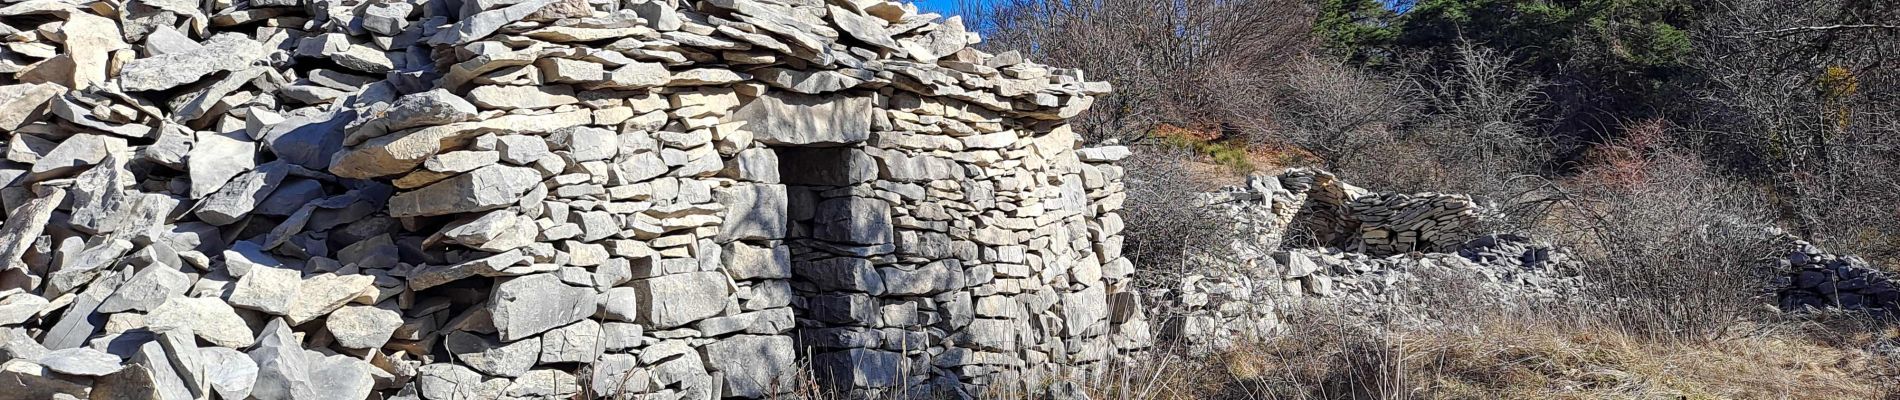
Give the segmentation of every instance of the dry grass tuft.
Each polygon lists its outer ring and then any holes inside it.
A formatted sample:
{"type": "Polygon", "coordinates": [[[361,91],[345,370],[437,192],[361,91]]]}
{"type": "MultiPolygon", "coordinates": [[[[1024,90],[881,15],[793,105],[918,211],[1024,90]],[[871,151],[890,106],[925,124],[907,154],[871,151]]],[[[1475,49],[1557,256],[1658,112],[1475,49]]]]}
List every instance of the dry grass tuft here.
{"type": "Polygon", "coordinates": [[[1900,333],[1873,323],[1850,329],[1807,321],[1779,322],[1733,337],[1710,341],[1658,339],[1602,324],[1582,324],[1551,319],[1491,318],[1462,327],[1377,333],[1340,326],[1308,325],[1280,338],[1205,357],[1152,362],[1156,383],[1138,387],[1099,387],[1095,399],[1787,399],[1900,399],[1900,359],[1879,349],[1890,347],[1900,333]]]}

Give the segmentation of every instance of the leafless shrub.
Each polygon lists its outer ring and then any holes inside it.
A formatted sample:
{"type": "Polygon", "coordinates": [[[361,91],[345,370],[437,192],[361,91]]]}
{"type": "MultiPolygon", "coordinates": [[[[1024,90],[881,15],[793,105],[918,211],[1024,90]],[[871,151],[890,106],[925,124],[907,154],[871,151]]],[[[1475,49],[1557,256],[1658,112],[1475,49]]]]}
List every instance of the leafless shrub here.
{"type": "Polygon", "coordinates": [[[1570,186],[1569,208],[1560,214],[1565,218],[1544,228],[1571,245],[1584,260],[1583,273],[1600,307],[1622,327],[1638,333],[1660,337],[1714,340],[1726,336],[1740,322],[1761,319],[1766,301],[1768,275],[1755,262],[1776,252],[1775,238],[1766,231],[1771,220],[1761,196],[1710,171],[1699,158],[1657,138],[1668,137],[1659,121],[1632,128],[1630,138],[1603,146],[1593,158],[1595,166],[1577,177],[1570,186]]]}
{"type": "Polygon", "coordinates": [[[1890,45],[1900,41],[1900,28],[1891,23],[1900,17],[1900,2],[1826,2],[1803,0],[1717,0],[1696,30],[1698,76],[1678,123],[1691,128],[1689,137],[1703,144],[1713,163],[1774,190],[1773,205],[1791,231],[1832,248],[1876,260],[1900,261],[1900,190],[1900,67],[1900,56],[1890,45]]]}
{"type": "Polygon", "coordinates": [[[1196,172],[1190,169],[1193,154],[1185,150],[1159,146],[1145,146],[1121,163],[1127,172],[1124,180],[1128,199],[1123,214],[1126,226],[1124,256],[1143,268],[1138,277],[1147,286],[1165,285],[1191,269],[1192,262],[1188,255],[1220,245],[1227,235],[1222,234],[1233,222],[1201,205],[1197,194],[1213,190],[1206,180],[1196,179],[1196,172]]]}
{"type": "Polygon", "coordinates": [[[985,31],[988,47],[1028,51],[1038,63],[1083,69],[1091,80],[1105,80],[1116,85],[1116,92],[1097,101],[1091,110],[1075,120],[1080,132],[1089,140],[1119,139],[1126,143],[1138,141],[1160,122],[1184,126],[1220,125],[1233,119],[1229,115],[1263,99],[1254,95],[1280,75],[1286,54],[1296,54],[1310,46],[1310,27],[1314,11],[1311,5],[1299,0],[1109,0],[1076,2],[1052,0],[964,1],[961,13],[969,23],[985,31]]]}
{"type": "Polygon", "coordinates": [[[1321,57],[1305,57],[1291,68],[1283,91],[1277,97],[1280,101],[1269,108],[1241,117],[1253,131],[1276,131],[1273,137],[1308,150],[1323,159],[1329,169],[1337,169],[1343,161],[1378,156],[1367,150],[1390,146],[1398,139],[1395,130],[1413,111],[1408,85],[1321,57]]]}

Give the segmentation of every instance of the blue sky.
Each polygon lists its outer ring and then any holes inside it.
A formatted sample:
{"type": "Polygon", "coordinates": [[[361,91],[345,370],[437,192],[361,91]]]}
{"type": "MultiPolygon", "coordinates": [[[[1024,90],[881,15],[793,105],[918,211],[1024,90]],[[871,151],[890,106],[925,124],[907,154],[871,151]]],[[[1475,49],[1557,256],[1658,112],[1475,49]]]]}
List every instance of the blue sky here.
{"type": "Polygon", "coordinates": [[[948,16],[954,13],[954,10],[957,8],[958,0],[919,0],[915,2],[921,11],[928,12],[934,12],[948,16]]]}

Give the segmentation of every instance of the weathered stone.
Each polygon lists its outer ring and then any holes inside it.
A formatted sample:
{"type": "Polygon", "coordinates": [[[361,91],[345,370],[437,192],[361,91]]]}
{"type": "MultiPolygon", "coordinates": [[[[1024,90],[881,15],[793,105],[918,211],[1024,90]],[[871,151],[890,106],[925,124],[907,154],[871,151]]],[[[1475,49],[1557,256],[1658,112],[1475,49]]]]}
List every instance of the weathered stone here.
{"type": "Polygon", "coordinates": [[[785,238],[788,221],[788,203],[784,186],[771,184],[740,184],[715,190],[715,198],[727,206],[728,213],[721,224],[718,239],[727,242],[737,240],[765,240],[785,238]]]}
{"type": "Polygon", "coordinates": [[[202,47],[194,51],[168,54],[129,61],[122,67],[119,77],[121,87],[129,91],[147,91],[167,89],[196,81],[212,72],[235,70],[252,64],[268,54],[262,43],[239,34],[218,34],[205,41],[202,47]]]}
{"type": "Polygon", "coordinates": [[[497,109],[531,109],[550,108],[579,102],[571,88],[564,86],[482,86],[471,90],[468,96],[470,101],[478,106],[497,109]]]}
{"type": "Polygon", "coordinates": [[[38,358],[38,362],[46,368],[59,373],[84,376],[105,376],[119,371],[123,367],[120,357],[90,348],[72,348],[51,351],[38,358]]]}
{"type": "Polygon", "coordinates": [[[240,133],[223,134],[202,132],[196,136],[186,162],[192,185],[190,195],[193,199],[202,198],[215,192],[233,178],[242,173],[256,167],[255,157],[256,144],[240,133]]]}
{"type": "Polygon", "coordinates": [[[741,107],[725,120],[730,121],[742,121],[746,124],[741,128],[753,133],[756,140],[772,145],[837,145],[863,142],[870,137],[872,108],[874,103],[870,97],[855,97],[849,96],[823,97],[788,93],[774,92],[757,98],[741,107]]]}
{"type": "Polygon", "coordinates": [[[554,328],[571,324],[595,313],[596,295],[593,289],[569,286],[554,274],[538,274],[503,279],[496,285],[489,303],[489,310],[501,340],[511,342],[532,336],[554,328]]]}
{"type": "Polygon", "coordinates": [[[352,400],[367,398],[375,383],[369,370],[373,368],[368,362],[341,355],[326,356],[318,352],[304,349],[284,320],[273,318],[266,326],[257,340],[257,346],[248,352],[250,357],[257,364],[258,374],[252,389],[252,395],[261,400],[321,399],[352,400]]]}
{"type": "Polygon", "coordinates": [[[482,211],[503,207],[515,203],[532,188],[540,184],[540,174],[530,168],[493,165],[432,184],[419,190],[402,193],[390,199],[389,212],[395,217],[429,216],[482,211]]]}
{"type": "Polygon", "coordinates": [[[446,148],[451,149],[465,146],[473,139],[486,133],[537,132],[550,131],[591,122],[591,114],[586,109],[535,115],[508,115],[471,122],[456,123],[402,131],[371,139],[336,155],[329,171],[341,177],[363,179],[403,173],[413,169],[446,148]]]}
{"type": "Polygon", "coordinates": [[[823,353],[813,356],[811,363],[816,378],[832,387],[847,388],[878,388],[895,386],[902,382],[902,375],[899,370],[903,364],[903,357],[899,353],[869,349],[851,349],[842,351],[823,353]]]}
{"type": "Polygon", "coordinates": [[[99,312],[112,313],[127,311],[152,311],[170,298],[182,296],[192,284],[192,278],[172,266],[164,265],[150,265],[139,271],[99,306],[99,312]]]}
{"type": "Polygon", "coordinates": [[[460,331],[448,334],[445,342],[448,352],[454,356],[456,360],[482,373],[514,378],[526,373],[537,361],[541,348],[541,340],[538,336],[505,344],[491,336],[478,335],[460,331]]]}
{"type": "Polygon", "coordinates": [[[551,4],[555,4],[557,0],[530,0],[498,9],[480,12],[459,21],[450,28],[438,31],[429,41],[434,44],[459,45],[483,38],[499,29],[504,25],[518,21],[534,13],[551,4]]]}
{"type": "Polygon", "coordinates": [[[50,151],[40,156],[28,172],[33,175],[51,177],[63,176],[89,166],[98,164],[106,158],[107,154],[123,151],[127,142],[122,138],[91,134],[78,134],[64,140],[50,151]]]}
{"type": "Polygon", "coordinates": [[[635,356],[627,354],[607,354],[594,364],[593,373],[589,382],[592,393],[611,397],[628,395],[648,392],[648,385],[650,372],[643,368],[638,368],[638,361],[635,356]]]}
{"type": "Polygon", "coordinates": [[[422,366],[418,369],[417,386],[422,398],[432,400],[494,399],[501,397],[501,392],[510,382],[506,379],[487,379],[479,373],[464,366],[446,363],[435,363],[422,366]]]}
{"type": "Polygon", "coordinates": [[[638,290],[631,287],[617,287],[606,290],[599,298],[599,306],[596,317],[608,320],[634,322],[638,320],[641,306],[638,290]]]}
{"type": "Polygon", "coordinates": [[[714,68],[698,68],[674,73],[668,80],[665,86],[723,85],[751,79],[751,75],[738,73],[729,70],[714,68]]]}
{"type": "Polygon", "coordinates": [[[864,79],[833,71],[804,71],[782,68],[765,68],[753,72],[760,80],[775,87],[803,94],[821,94],[835,92],[855,87],[864,83],[864,79]]]}
{"type": "Polygon", "coordinates": [[[21,324],[31,319],[51,303],[47,300],[31,293],[17,292],[11,295],[0,297],[0,326],[9,326],[21,324]]]}
{"type": "Polygon", "coordinates": [[[814,260],[793,262],[794,276],[812,283],[826,291],[844,291],[866,293],[874,295],[885,294],[884,281],[869,260],[851,257],[836,257],[814,260]]]}
{"type": "Polygon", "coordinates": [[[347,136],[342,143],[346,145],[356,145],[368,139],[382,136],[389,133],[419,127],[440,125],[468,121],[478,114],[474,105],[446,90],[438,89],[403,96],[379,112],[361,114],[346,126],[347,136]]]}
{"type": "Polygon", "coordinates": [[[789,251],[784,246],[756,246],[742,242],[734,242],[727,246],[723,260],[724,271],[734,280],[766,279],[786,279],[792,277],[792,264],[789,251]]]}
{"type": "Polygon", "coordinates": [[[844,8],[833,5],[828,7],[831,19],[842,30],[861,41],[882,48],[892,50],[902,50],[902,46],[896,41],[891,38],[891,34],[885,27],[883,22],[844,8]]]}
{"type": "Polygon", "coordinates": [[[324,273],[307,278],[298,287],[297,294],[284,317],[293,325],[300,325],[324,316],[340,308],[348,302],[371,290],[375,277],[367,275],[341,275],[324,273]]]}
{"type": "Polygon", "coordinates": [[[577,379],[571,374],[558,370],[545,369],[531,371],[524,374],[504,389],[502,399],[559,399],[572,398],[582,390],[577,379]]]}
{"type": "Polygon", "coordinates": [[[325,327],[335,338],[337,344],[347,348],[362,349],[377,349],[387,343],[390,337],[403,322],[401,313],[394,308],[393,304],[386,304],[373,306],[359,305],[345,306],[329,314],[325,321],[325,327]]]}
{"type": "Polygon", "coordinates": [[[730,284],[727,277],[717,272],[690,272],[634,281],[629,285],[636,289],[641,302],[639,322],[645,323],[656,328],[671,328],[716,315],[725,309],[730,284]]]}
{"type": "Polygon", "coordinates": [[[512,135],[497,137],[497,149],[500,153],[500,159],[518,165],[528,165],[551,154],[546,141],[537,136],[512,135]]]}
{"type": "Polygon", "coordinates": [[[894,230],[890,218],[890,205],[881,200],[856,197],[842,197],[820,201],[813,215],[813,237],[822,240],[844,244],[872,245],[893,243],[894,230]]]}
{"type": "Polygon", "coordinates": [[[248,356],[236,350],[222,347],[207,347],[199,349],[200,359],[204,361],[206,379],[213,391],[223,398],[232,399],[248,398],[259,373],[258,365],[248,356]]]}
{"type": "Polygon", "coordinates": [[[900,267],[887,267],[880,269],[887,295],[906,296],[929,296],[948,291],[960,290],[964,288],[965,275],[960,263],[953,259],[935,262],[913,269],[907,269],[900,267]]]}
{"type": "Polygon", "coordinates": [[[724,379],[722,392],[729,396],[764,398],[791,390],[795,386],[792,382],[797,371],[793,339],[788,336],[768,336],[740,335],[723,339],[707,345],[702,350],[704,359],[711,370],[723,372],[724,379]]]}
{"type": "Polygon", "coordinates": [[[543,334],[539,362],[543,364],[552,363],[574,362],[588,364],[595,362],[601,355],[605,348],[602,342],[602,326],[593,320],[584,319],[576,323],[549,331],[543,334]]]}
{"type": "Polygon", "coordinates": [[[30,360],[14,359],[0,364],[0,391],[21,399],[55,399],[62,395],[72,398],[83,398],[89,390],[87,381],[74,382],[57,377],[52,370],[30,360]]]}
{"type": "Polygon", "coordinates": [[[569,154],[569,158],[575,162],[583,162],[612,159],[619,149],[618,135],[614,132],[606,129],[587,127],[575,127],[555,132],[551,137],[550,141],[558,144],[560,149],[567,150],[569,154]]]}
{"type": "Polygon", "coordinates": [[[427,265],[419,267],[410,273],[408,284],[412,290],[423,290],[446,283],[477,276],[514,276],[523,274],[510,272],[511,268],[529,263],[533,260],[517,250],[456,264],[444,265],[427,265]]]}
{"type": "Polygon", "coordinates": [[[253,209],[273,192],[294,167],[281,160],[262,165],[253,170],[243,173],[226,183],[215,192],[203,199],[194,215],[204,222],[221,226],[233,224],[250,214],[253,209]]]}
{"type": "MultiPolygon", "coordinates": [[[[61,93],[60,86],[52,84],[16,84],[0,86],[0,131],[16,131],[26,122],[45,112],[48,101],[61,93]]],[[[20,162],[30,162],[32,161],[12,160],[20,162]]]]}
{"type": "Polygon", "coordinates": [[[361,23],[364,28],[374,33],[389,36],[401,35],[409,23],[409,15],[413,10],[414,6],[406,2],[389,2],[387,3],[372,3],[363,9],[361,23]]]}
{"type": "Polygon", "coordinates": [[[217,298],[201,298],[173,297],[159,306],[156,310],[146,317],[147,324],[154,330],[162,330],[183,328],[190,330],[200,338],[215,345],[236,348],[250,347],[255,341],[252,330],[230,305],[217,298]]]}

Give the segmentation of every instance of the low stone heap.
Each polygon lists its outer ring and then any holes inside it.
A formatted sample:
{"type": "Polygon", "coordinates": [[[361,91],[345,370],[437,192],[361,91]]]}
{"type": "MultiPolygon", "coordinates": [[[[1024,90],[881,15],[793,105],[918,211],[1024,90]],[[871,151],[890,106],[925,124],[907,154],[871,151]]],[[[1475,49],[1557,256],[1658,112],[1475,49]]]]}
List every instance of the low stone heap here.
{"type": "MultiPolygon", "coordinates": [[[[1559,248],[1511,235],[1485,235],[1463,240],[1445,250],[1403,253],[1306,247],[1299,240],[1277,241],[1300,229],[1322,232],[1360,232],[1361,238],[1345,242],[1365,244],[1364,233],[1391,229],[1372,218],[1328,217],[1324,210],[1403,210],[1396,215],[1428,214],[1431,218],[1405,217],[1398,220],[1472,220],[1461,227],[1475,225],[1477,212],[1465,196],[1435,195],[1405,196],[1364,191],[1344,183],[1323,172],[1295,169],[1278,177],[1255,178],[1248,188],[1231,188],[1204,196],[1209,204],[1233,220],[1235,237],[1225,251],[1196,255],[1194,261],[1205,268],[1182,279],[1176,287],[1147,292],[1163,334],[1198,351],[1212,351],[1282,333],[1289,318],[1310,317],[1336,318],[1341,323],[1372,327],[1429,325],[1473,308],[1500,309],[1552,302],[1575,296],[1584,288],[1573,261],[1559,248]],[[1357,193],[1350,203],[1329,194],[1357,193]],[[1330,221],[1344,226],[1326,226],[1313,221],[1330,221]],[[1387,201],[1406,206],[1377,206],[1387,201]],[[1466,199],[1462,203],[1444,199],[1466,199]]],[[[1388,247],[1362,246],[1356,249],[1392,250],[1388,247]]],[[[1403,232],[1433,232],[1428,228],[1403,232]]],[[[1439,241],[1446,236],[1426,235],[1439,241]]]]}
{"type": "Polygon", "coordinates": [[[0,261],[0,398],[419,399],[622,397],[685,399],[775,397],[796,389],[802,374],[848,397],[890,394],[969,396],[994,388],[1030,392],[1099,375],[1121,356],[1147,348],[1149,329],[1121,247],[1122,147],[1084,148],[1065,122],[1110,89],[1077,71],[1039,66],[1014,53],[986,54],[960,22],[884,0],[250,0],[88,2],[27,0],[0,6],[0,132],[5,135],[0,261]]]}
{"type": "Polygon", "coordinates": [[[1900,311],[1900,288],[1887,273],[1857,256],[1832,254],[1806,241],[1795,241],[1790,244],[1786,256],[1772,260],[1777,276],[1774,287],[1778,296],[1780,308],[1785,311],[1800,311],[1818,309],[1841,309],[1867,312],[1879,316],[1891,316],[1900,311]]]}
{"type": "Polygon", "coordinates": [[[1388,255],[1416,251],[1455,252],[1463,243],[1477,237],[1478,206],[1466,195],[1430,193],[1406,194],[1370,191],[1345,183],[1326,171],[1296,168],[1275,176],[1252,175],[1246,188],[1235,188],[1216,195],[1220,202],[1253,202],[1259,217],[1249,216],[1272,228],[1262,233],[1267,247],[1276,247],[1280,242],[1292,240],[1307,246],[1334,247],[1376,255],[1388,255]]]}

